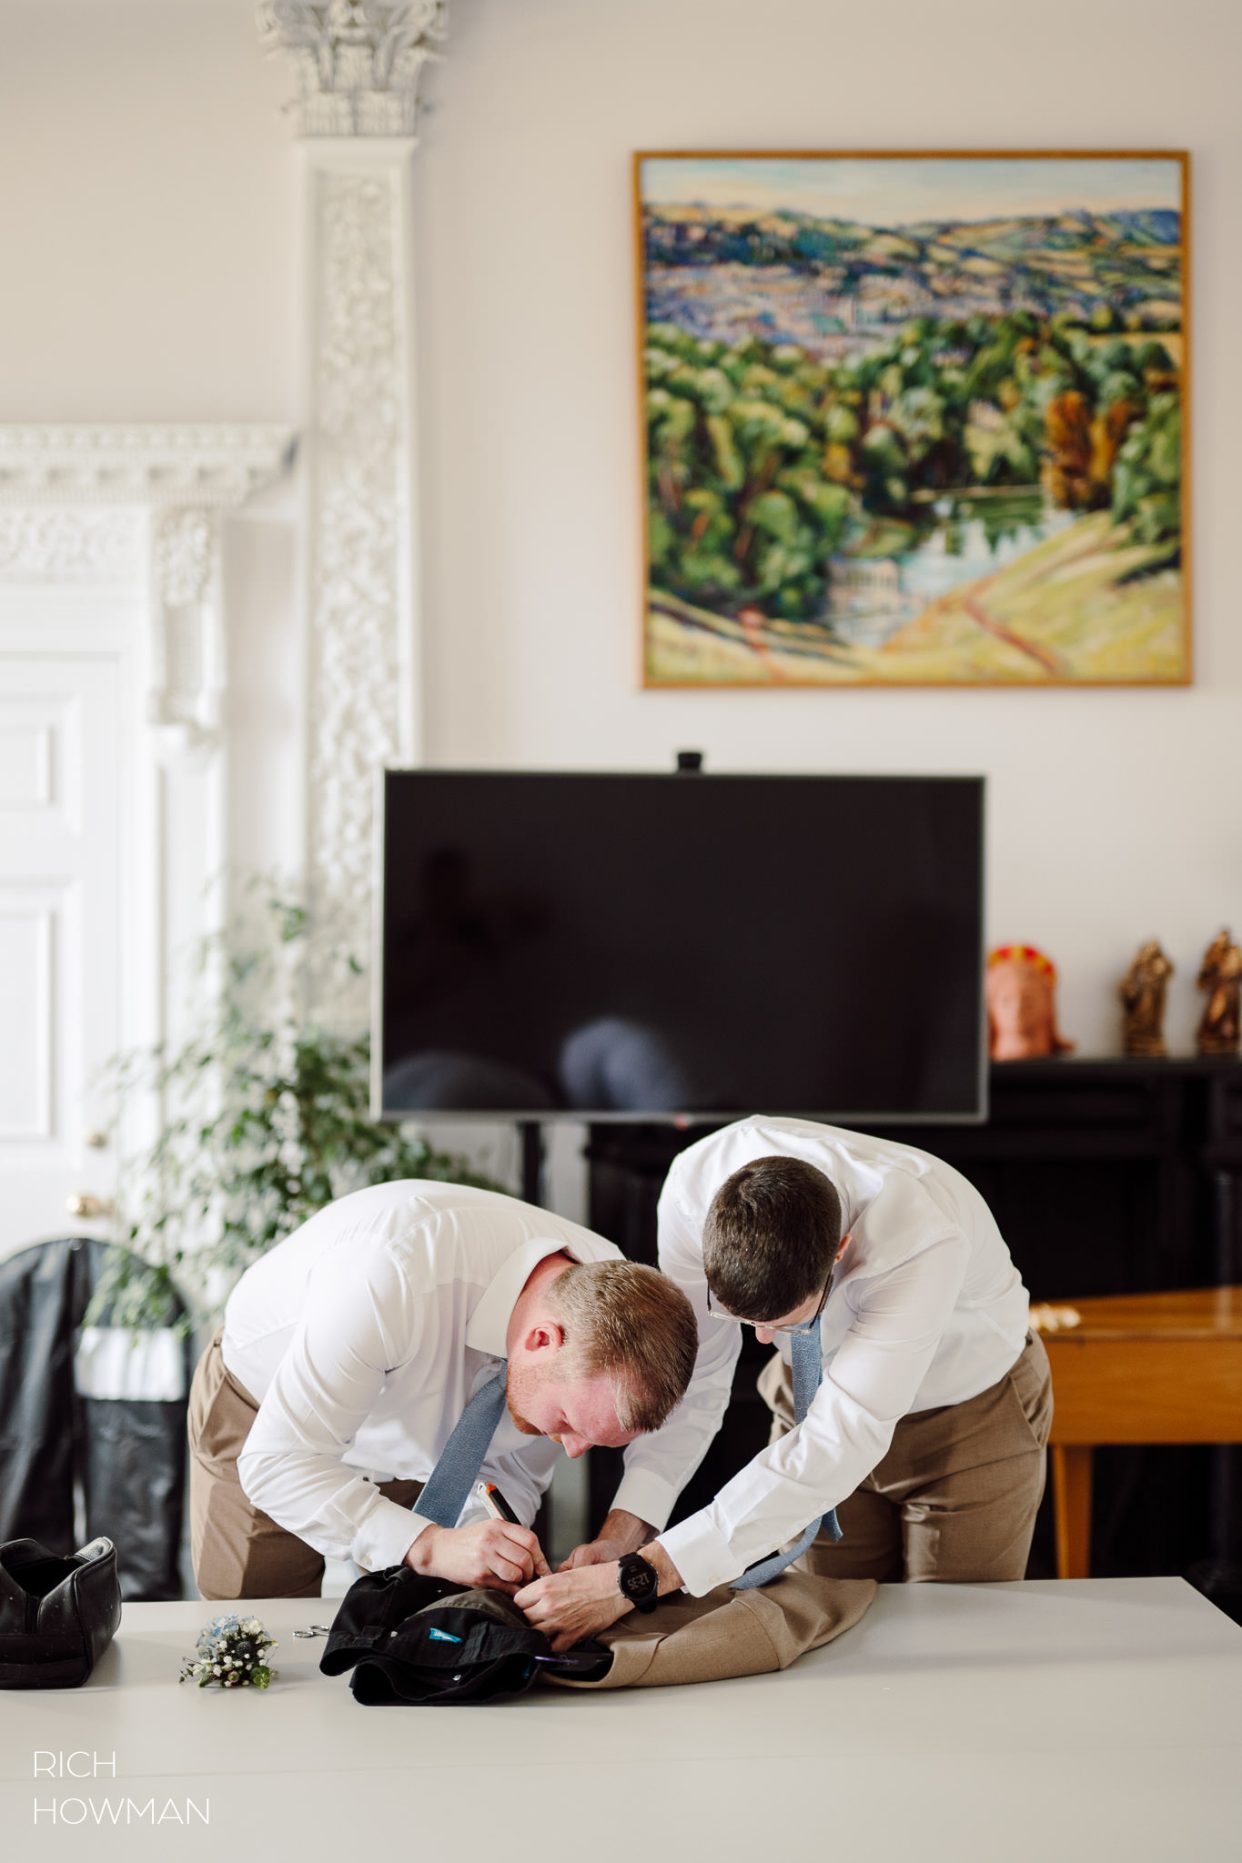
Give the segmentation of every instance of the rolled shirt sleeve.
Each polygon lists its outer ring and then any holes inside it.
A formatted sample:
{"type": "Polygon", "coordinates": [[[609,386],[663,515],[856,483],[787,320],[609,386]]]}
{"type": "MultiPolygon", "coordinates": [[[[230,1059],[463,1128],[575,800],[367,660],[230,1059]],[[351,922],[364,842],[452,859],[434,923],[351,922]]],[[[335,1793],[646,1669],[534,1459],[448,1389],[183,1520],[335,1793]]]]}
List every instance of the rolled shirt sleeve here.
{"type": "Polygon", "coordinates": [[[377,1570],[400,1562],[428,1522],[380,1493],[378,1487],[340,1459],[374,1406],[389,1368],[435,1346],[436,1309],[416,1297],[386,1246],[367,1252],[365,1269],[344,1238],[310,1275],[304,1314],[264,1396],[236,1467],[247,1497],[282,1526],[327,1556],[353,1559],[362,1569],[377,1570]]]}
{"type": "Polygon", "coordinates": [[[673,1186],[667,1182],[658,1205],[659,1267],[682,1289],[694,1309],[700,1341],[688,1392],[660,1430],[638,1438],[625,1451],[625,1472],[612,1504],[659,1528],[665,1524],[681,1491],[698,1468],[720,1426],[728,1404],[741,1343],[740,1326],[708,1312],[700,1230],[677,1197],[673,1186]]]}
{"type": "Polygon", "coordinates": [[[961,1290],[971,1252],[967,1238],[955,1230],[929,1242],[907,1261],[884,1274],[843,1283],[841,1292],[853,1317],[803,1422],[754,1459],[719,1491],[712,1504],[660,1535],[660,1541],[681,1574],[686,1589],[696,1597],[736,1578],[749,1566],[800,1535],[813,1520],[849,1497],[887,1453],[896,1424],[907,1412],[930,1365],[961,1290]]]}

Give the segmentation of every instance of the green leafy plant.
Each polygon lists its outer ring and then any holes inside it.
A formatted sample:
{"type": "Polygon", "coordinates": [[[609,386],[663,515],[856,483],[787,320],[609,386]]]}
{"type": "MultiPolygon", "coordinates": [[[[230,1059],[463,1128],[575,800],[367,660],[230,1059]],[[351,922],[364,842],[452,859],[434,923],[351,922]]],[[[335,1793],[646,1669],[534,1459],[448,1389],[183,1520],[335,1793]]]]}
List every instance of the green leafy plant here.
{"type": "Polygon", "coordinates": [[[367,1033],[337,1031],[301,1011],[306,979],[314,967],[316,1001],[332,1003],[361,971],[355,954],[332,945],[326,927],[314,927],[305,906],[270,890],[243,910],[223,934],[203,942],[199,967],[203,1006],[184,1039],[119,1058],[111,1072],[118,1108],[134,1093],[152,1094],[164,1113],[154,1143],[122,1164],[120,1198],[124,1248],[113,1253],[87,1310],[86,1323],[140,1329],[169,1325],[184,1334],[191,1326],[183,1301],[207,1315],[217,1308],[237,1275],[327,1203],[357,1188],[407,1178],[435,1179],[502,1189],[462,1158],[437,1150],[408,1126],[375,1120],[369,1110],[370,1044],[367,1033]]]}

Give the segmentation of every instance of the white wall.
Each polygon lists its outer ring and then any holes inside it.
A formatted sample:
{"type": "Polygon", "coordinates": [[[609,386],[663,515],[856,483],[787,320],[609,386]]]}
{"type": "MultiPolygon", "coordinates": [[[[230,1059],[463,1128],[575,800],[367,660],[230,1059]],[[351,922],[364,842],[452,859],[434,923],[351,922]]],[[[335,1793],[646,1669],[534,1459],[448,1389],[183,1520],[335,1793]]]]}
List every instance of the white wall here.
{"type": "MultiPolygon", "coordinates": [[[[295,421],[297,414],[296,178],[287,118],[288,74],[260,50],[250,0],[3,0],[0,32],[0,421],[295,421]]],[[[232,772],[234,845],[241,866],[297,864],[300,670],[293,639],[294,500],[288,485],[268,492],[226,523],[225,546],[232,718],[237,751],[232,772]]]]}
{"type": "Polygon", "coordinates": [[[462,0],[419,165],[431,686],[431,754],[442,762],[666,767],[677,746],[702,746],[715,768],[985,772],[990,782],[989,937],[1041,943],[1063,969],[1063,1026],[1090,1052],[1116,1047],[1115,983],[1140,938],[1159,934],[1179,968],[1171,996],[1170,1036],[1189,1043],[1197,1004],[1190,972],[1223,918],[1242,931],[1242,823],[1236,774],[1242,725],[1242,647],[1233,570],[1239,476],[1233,448],[1242,377],[1234,307],[1242,298],[1237,206],[1242,190],[1236,78],[1242,65],[1242,8],[1201,0],[1176,10],[1149,0],[1047,0],[1034,10],[994,0],[861,7],[835,0],[649,0],[462,0]],[[647,693],[637,690],[640,575],[628,152],[636,148],[1155,147],[1190,147],[1195,206],[1195,547],[1198,684],[1189,691],[647,693]]]}
{"type": "MultiPolygon", "coordinates": [[[[429,752],[439,763],[665,768],[677,747],[702,747],[715,769],[982,771],[990,780],[989,938],[1040,942],[1062,966],[1062,1024],[1088,1053],[1116,1048],[1115,983],[1140,938],[1158,934],[1178,965],[1169,1014],[1173,1043],[1188,1046],[1197,1008],[1192,975],[1206,940],[1226,921],[1242,932],[1236,765],[1242,728],[1242,648],[1233,582],[1240,370],[1242,141],[1237,132],[1242,10],[1225,0],[1049,0],[1033,10],[999,0],[897,1],[871,10],[830,0],[452,0],[447,63],[433,71],[417,176],[429,752]],[[1185,691],[647,693],[637,687],[640,580],[629,153],[636,148],[1190,147],[1195,208],[1194,552],[1197,685],[1185,691]]],[[[6,0],[0,108],[5,207],[0,418],[295,418],[293,167],[288,126],[275,113],[285,80],[258,50],[251,0],[6,0]]],[[[289,834],[288,516],[278,506],[253,513],[230,558],[247,610],[233,645],[246,782],[236,807],[249,852],[279,854],[289,834]]]]}
{"type": "Polygon", "coordinates": [[[250,0],[5,0],[0,17],[0,133],[3,163],[0,420],[291,420],[296,410],[292,328],[296,305],[294,187],[287,122],[278,112],[287,91],[285,75],[259,48],[250,0]]]}

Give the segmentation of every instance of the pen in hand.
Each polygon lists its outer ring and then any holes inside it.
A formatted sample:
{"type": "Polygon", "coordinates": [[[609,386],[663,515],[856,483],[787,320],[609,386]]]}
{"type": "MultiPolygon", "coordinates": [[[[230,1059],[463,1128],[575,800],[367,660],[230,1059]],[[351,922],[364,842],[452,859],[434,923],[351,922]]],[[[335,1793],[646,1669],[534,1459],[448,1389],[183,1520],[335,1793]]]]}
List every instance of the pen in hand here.
{"type": "Polygon", "coordinates": [[[477,1485],[476,1491],[489,1513],[495,1518],[514,1524],[521,1524],[511,1505],[496,1485],[490,1482],[480,1481],[477,1485]]]}
{"type": "MultiPolygon", "coordinates": [[[[516,1525],[521,1525],[517,1515],[500,1489],[493,1482],[481,1481],[476,1484],[475,1492],[492,1518],[516,1525]]],[[[550,1568],[540,1550],[535,1569],[536,1577],[550,1576],[550,1568]]]]}

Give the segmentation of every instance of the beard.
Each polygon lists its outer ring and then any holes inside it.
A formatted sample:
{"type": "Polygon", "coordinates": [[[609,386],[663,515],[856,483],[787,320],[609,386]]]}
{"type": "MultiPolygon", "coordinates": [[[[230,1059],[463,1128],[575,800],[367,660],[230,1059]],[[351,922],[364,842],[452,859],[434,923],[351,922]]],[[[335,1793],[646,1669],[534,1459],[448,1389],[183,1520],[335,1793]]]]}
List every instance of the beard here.
{"type": "Polygon", "coordinates": [[[544,1432],[538,1428],[516,1410],[511,1403],[507,1403],[507,1407],[510,1418],[516,1428],[525,1435],[536,1437],[542,1436],[544,1432]]]}
{"type": "Polygon", "coordinates": [[[511,1371],[506,1381],[505,1401],[508,1413],[515,1427],[523,1434],[536,1437],[543,1436],[544,1432],[527,1419],[517,1406],[514,1393],[514,1376],[511,1371]]]}

